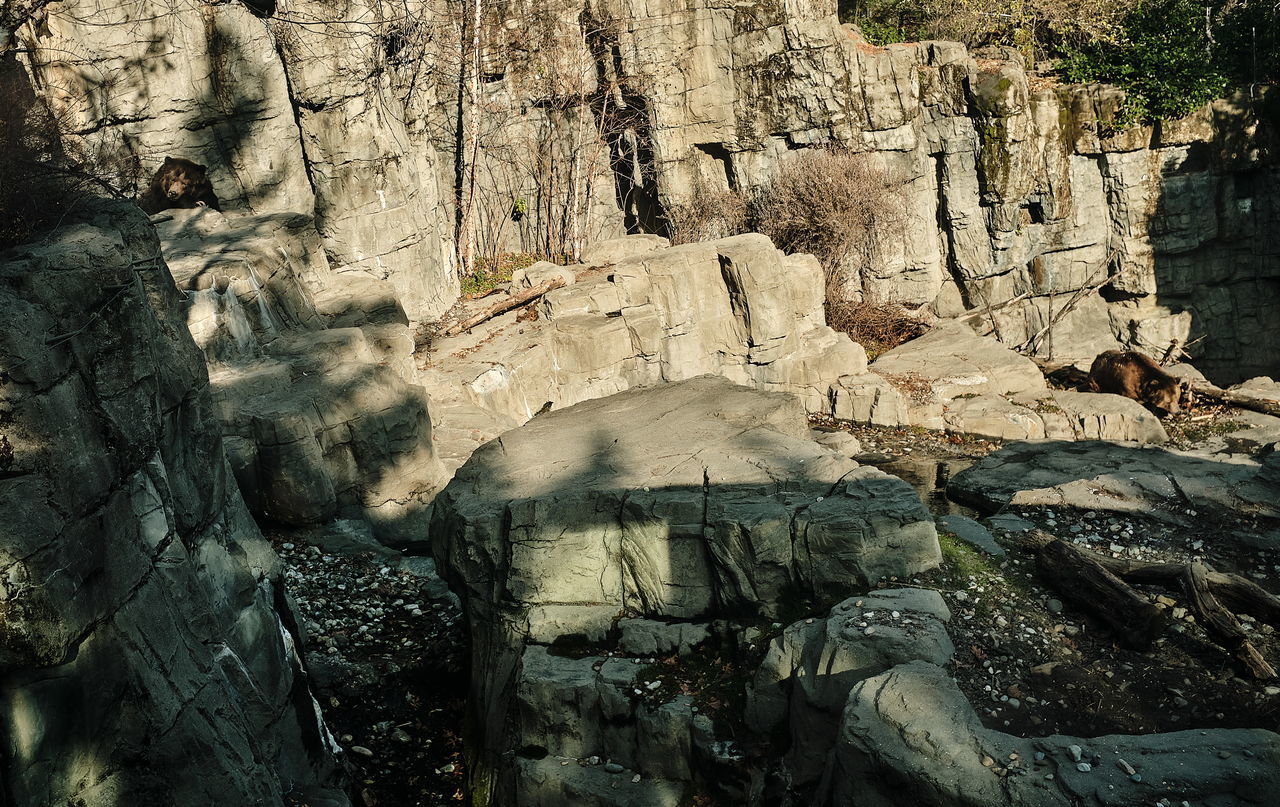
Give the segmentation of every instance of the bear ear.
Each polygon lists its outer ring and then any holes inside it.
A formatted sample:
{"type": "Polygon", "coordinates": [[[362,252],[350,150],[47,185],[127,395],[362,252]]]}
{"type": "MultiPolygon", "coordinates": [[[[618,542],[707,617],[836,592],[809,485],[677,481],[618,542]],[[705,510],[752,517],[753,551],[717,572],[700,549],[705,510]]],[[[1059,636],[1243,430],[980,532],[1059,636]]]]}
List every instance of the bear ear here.
{"type": "Polygon", "coordinates": [[[176,161],[170,156],[166,156],[163,165],[168,165],[172,164],[176,161]]]}
{"type": "Polygon", "coordinates": [[[193,164],[193,169],[202,175],[207,174],[207,167],[201,164],[193,164]]]}

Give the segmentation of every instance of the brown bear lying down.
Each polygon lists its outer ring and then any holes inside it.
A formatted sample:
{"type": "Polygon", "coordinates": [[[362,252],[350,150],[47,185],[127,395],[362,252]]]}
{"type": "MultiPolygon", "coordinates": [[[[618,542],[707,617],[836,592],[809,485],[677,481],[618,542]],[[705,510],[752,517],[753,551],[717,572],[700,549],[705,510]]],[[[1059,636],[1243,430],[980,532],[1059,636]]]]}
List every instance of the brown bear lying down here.
{"type": "Polygon", "coordinates": [[[206,166],[181,158],[166,157],[165,161],[156,172],[147,191],[139,198],[139,204],[149,215],[170,208],[193,208],[199,206],[205,206],[221,211],[219,202],[208,179],[206,166]]]}
{"type": "Polygon", "coordinates": [[[1183,387],[1180,381],[1162,370],[1154,360],[1140,352],[1111,350],[1102,353],[1095,358],[1090,371],[1088,387],[1090,391],[1117,394],[1130,398],[1169,414],[1176,414],[1180,412],[1183,387]]]}

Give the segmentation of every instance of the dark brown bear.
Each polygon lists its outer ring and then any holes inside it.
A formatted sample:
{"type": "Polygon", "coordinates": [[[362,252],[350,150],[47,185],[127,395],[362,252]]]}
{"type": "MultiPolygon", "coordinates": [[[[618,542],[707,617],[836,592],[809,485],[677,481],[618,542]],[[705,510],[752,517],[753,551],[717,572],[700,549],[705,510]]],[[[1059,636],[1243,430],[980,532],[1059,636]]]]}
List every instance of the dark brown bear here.
{"type": "Polygon", "coordinates": [[[139,200],[140,206],[149,214],[172,208],[193,208],[199,206],[205,206],[221,211],[218,200],[208,179],[206,166],[181,158],[167,157],[153,177],[149,188],[139,200]]]}
{"type": "Polygon", "coordinates": [[[1090,391],[1122,395],[1169,414],[1178,414],[1180,410],[1183,388],[1180,380],[1162,370],[1154,360],[1140,352],[1112,350],[1102,353],[1095,358],[1090,370],[1088,387],[1090,391]]]}

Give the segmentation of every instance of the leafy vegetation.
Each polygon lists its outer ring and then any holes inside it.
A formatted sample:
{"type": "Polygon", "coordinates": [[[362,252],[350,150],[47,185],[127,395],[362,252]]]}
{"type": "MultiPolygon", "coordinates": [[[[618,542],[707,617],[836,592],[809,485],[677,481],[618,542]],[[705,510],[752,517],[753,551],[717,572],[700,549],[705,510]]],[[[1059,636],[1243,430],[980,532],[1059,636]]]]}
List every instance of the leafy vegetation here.
{"type": "Polygon", "coordinates": [[[973,47],[995,45],[1015,48],[1030,66],[1053,59],[1062,78],[1072,82],[1108,82],[1126,89],[1129,99],[1121,122],[1130,123],[1182,116],[1234,87],[1280,79],[1280,5],[1262,0],[1133,0],[1068,2],[1064,0],[844,0],[841,5],[842,19],[859,24],[868,40],[876,44],[931,38],[957,39],[973,47]]]}
{"type": "Polygon", "coordinates": [[[539,260],[538,256],[532,253],[524,252],[517,253],[503,252],[493,256],[482,256],[476,259],[474,271],[463,275],[460,279],[461,292],[465,295],[472,297],[484,296],[498,286],[511,281],[513,272],[518,269],[527,268],[539,260]]]}
{"type": "Polygon", "coordinates": [[[1128,91],[1129,116],[1141,119],[1180,117],[1223,93],[1229,84],[1226,74],[1212,57],[1204,31],[1204,7],[1195,0],[1166,0],[1141,5],[1125,17],[1123,36],[1116,41],[1088,43],[1072,49],[1062,63],[1062,74],[1072,82],[1105,81],[1117,84],[1128,91]]]}

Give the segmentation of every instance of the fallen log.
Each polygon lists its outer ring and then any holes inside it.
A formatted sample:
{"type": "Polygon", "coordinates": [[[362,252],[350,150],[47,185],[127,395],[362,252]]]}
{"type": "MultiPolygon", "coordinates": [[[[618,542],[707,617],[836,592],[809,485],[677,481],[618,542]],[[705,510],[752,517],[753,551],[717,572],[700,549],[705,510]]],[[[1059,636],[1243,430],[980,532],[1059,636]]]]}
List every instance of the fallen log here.
{"type": "MultiPolygon", "coordinates": [[[[1053,560],[1062,556],[1061,547],[1067,548],[1125,583],[1141,583],[1185,588],[1192,608],[1213,638],[1236,657],[1250,674],[1259,679],[1272,679],[1277,673],[1250,642],[1234,613],[1245,613],[1275,627],[1280,627],[1280,598],[1247,579],[1235,574],[1219,572],[1200,562],[1185,563],[1144,561],[1112,557],[1074,547],[1044,531],[1034,530],[1026,533],[1009,535],[1015,546],[1037,553],[1037,567],[1048,580],[1061,581],[1064,594],[1114,627],[1123,614],[1107,614],[1102,611],[1108,607],[1103,601],[1087,601],[1072,572],[1059,574],[1053,560]]],[[[1117,629],[1117,633],[1128,642],[1129,630],[1117,629]]],[[[1132,593],[1145,601],[1141,594],[1128,589],[1132,593]]],[[[1079,564],[1072,561],[1068,564],[1073,568],[1079,564]]],[[[1146,628],[1138,625],[1139,635],[1146,628]]],[[[1109,603],[1115,595],[1106,595],[1109,603]]]]}
{"type": "Polygon", "coordinates": [[[1261,398],[1237,391],[1225,390],[1207,382],[1193,382],[1188,385],[1188,389],[1197,395],[1242,408],[1274,416],[1280,416],[1280,402],[1265,398],[1261,398]]]}
{"type": "Polygon", "coordinates": [[[1056,583],[1064,595],[1106,622],[1128,647],[1139,650],[1147,649],[1168,623],[1165,613],[1085,553],[1061,540],[1054,540],[1043,547],[1037,557],[1037,567],[1042,575],[1056,583]]]}
{"type": "Polygon", "coordinates": [[[474,315],[447,328],[442,335],[447,336],[453,336],[468,330],[494,317],[530,302],[565,284],[564,277],[554,277],[517,294],[512,295],[496,302],[474,315]]]}
{"type": "Polygon", "coordinates": [[[1208,633],[1220,644],[1232,652],[1253,677],[1261,681],[1276,677],[1276,671],[1261,655],[1250,641],[1239,621],[1213,595],[1208,578],[1208,567],[1197,561],[1187,565],[1185,580],[1188,594],[1208,633]]]}

